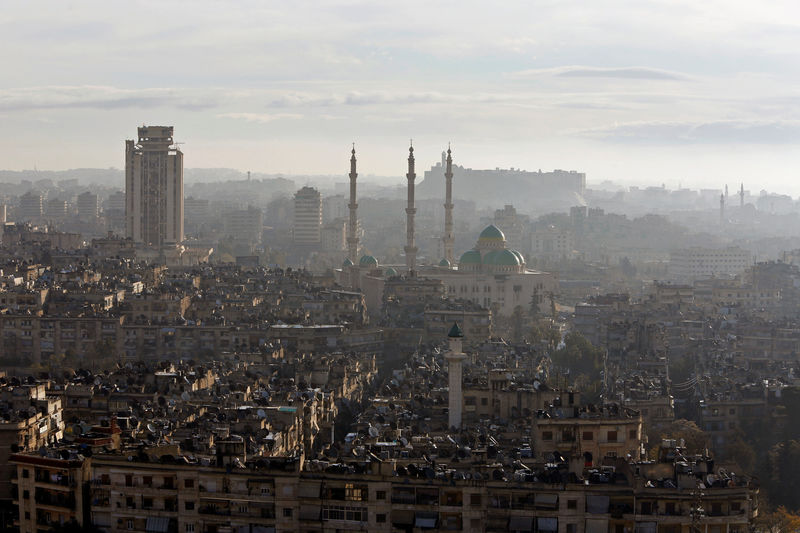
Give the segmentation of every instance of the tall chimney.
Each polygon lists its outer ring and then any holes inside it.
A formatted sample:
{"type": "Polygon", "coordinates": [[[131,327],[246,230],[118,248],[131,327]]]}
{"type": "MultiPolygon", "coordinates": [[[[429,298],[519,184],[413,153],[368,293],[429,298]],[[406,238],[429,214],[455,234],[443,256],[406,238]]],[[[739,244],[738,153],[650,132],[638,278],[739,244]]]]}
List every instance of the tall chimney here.
{"type": "Polygon", "coordinates": [[[414,181],[416,177],[415,170],[415,162],[413,152],[413,144],[409,146],[408,169],[407,177],[408,183],[408,201],[406,210],[407,218],[407,243],[404,249],[406,256],[406,263],[409,276],[413,276],[416,269],[416,254],[418,249],[415,245],[414,218],[416,211],[414,204],[414,181]]]}

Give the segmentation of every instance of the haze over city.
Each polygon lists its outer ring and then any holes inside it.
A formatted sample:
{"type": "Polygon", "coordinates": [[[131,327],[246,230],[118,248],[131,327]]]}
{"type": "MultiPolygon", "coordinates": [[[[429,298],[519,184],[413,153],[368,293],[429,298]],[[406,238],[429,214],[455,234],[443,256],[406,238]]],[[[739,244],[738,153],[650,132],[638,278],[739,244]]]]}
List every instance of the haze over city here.
{"type": "Polygon", "coordinates": [[[752,187],[797,195],[800,191],[794,178],[800,163],[800,112],[797,5],[791,2],[548,2],[506,2],[492,7],[476,2],[300,2],[278,5],[260,2],[223,3],[198,0],[189,5],[177,2],[81,3],[43,2],[34,10],[25,2],[5,3],[0,19],[5,49],[0,95],[2,167],[8,169],[122,168],[121,141],[130,135],[131,124],[174,124],[190,167],[227,167],[245,171],[293,174],[340,174],[350,142],[358,142],[362,174],[401,176],[407,139],[414,137],[420,162],[433,163],[450,140],[461,164],[472,168],[579,169],[591,183],[609,179],[628,184],[709,187],[745,181],[752,187]]]}

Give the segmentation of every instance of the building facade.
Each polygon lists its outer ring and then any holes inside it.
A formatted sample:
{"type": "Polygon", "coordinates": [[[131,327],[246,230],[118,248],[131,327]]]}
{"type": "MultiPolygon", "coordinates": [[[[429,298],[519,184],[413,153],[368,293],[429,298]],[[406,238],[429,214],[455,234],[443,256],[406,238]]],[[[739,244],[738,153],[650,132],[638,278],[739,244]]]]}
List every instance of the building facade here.
{"type": "Polygon", "coordinates": [[[183,164],[183,154],[173,143],[173,127],[157,126],[143,126],[138,129],[138,140],[126,140],[126,235],[138,243],[155,246],[160,246],[179,243],[184,237],[183,164]]]}

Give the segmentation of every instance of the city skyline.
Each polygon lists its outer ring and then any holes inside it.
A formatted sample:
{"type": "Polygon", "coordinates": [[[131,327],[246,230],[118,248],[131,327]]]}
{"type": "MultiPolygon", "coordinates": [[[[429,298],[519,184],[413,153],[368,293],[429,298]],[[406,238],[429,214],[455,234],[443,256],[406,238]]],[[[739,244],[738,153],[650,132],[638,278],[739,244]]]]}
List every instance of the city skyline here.
{"type": "Polygon", "coordinates": [[[403,176],[404,158],[401,147],[413,136],[421,164],[434,160],[450,140],[461,164],[474,168],[577,169],[595,183],[608,179],[626,183],[712,187],[744,181],[796,195],[800,192],[792,179],[800,158],[792,147],[799,139],[796,45],[800,35],[797,26],[787,22],[798,9],[786,2],[754,7],[745,3],[613,2],[604,6],[509,3],[488,12],[477,4],[378,6],[356,2],[273,7],[242,3],[240,10],[202,2],[189,11],[175,5],[138,3],[121,15],[91,3],[33,11],[22,5],[8,7],[0,24],[13,53],[3,61],[6,74],[0,86],[0,114],[6,127],[0,136],[4,157],[0,167],[11,169],[121,168],[123,156],[119,146],[133,124],[175,124],[187,151],[189,167],[228,167],[245,171],[293,174],[345,174],[348,145],[357,142],[362,175],[403,176]]]}

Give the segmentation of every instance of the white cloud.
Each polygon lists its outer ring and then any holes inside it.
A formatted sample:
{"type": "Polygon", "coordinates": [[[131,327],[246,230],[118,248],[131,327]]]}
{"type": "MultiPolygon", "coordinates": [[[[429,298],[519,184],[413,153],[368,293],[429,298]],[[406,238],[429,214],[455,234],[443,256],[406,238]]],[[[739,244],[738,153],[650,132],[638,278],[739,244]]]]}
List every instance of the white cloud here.
{"type": "Polygon", "coordinates": [[[217,114],[217,117],[230,119],[243,120],[249,122],[266,123],[278,120],[289,120],[302,119],[304,115],[292,113],[279,113],[275,114],[263,113],[237,112],[227,113],[217,114]]]}

